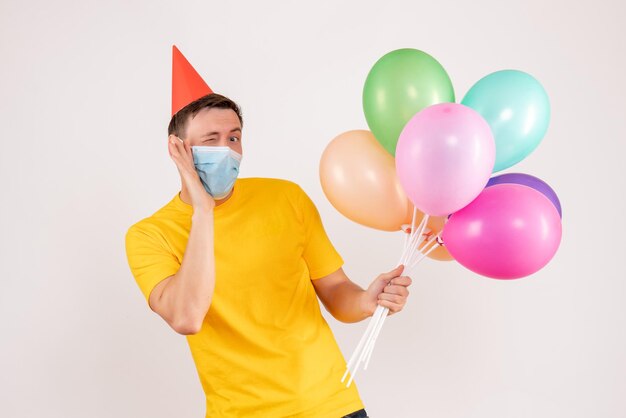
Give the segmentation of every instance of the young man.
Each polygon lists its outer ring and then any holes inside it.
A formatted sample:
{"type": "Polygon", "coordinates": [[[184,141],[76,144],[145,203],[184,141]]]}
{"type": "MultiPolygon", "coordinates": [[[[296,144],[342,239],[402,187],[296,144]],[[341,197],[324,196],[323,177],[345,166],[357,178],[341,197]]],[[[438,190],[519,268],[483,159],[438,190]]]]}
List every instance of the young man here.
{"type": "Polygon", "coordinates": [[[257,178],[237,179],[242,150],[242,117],[238,106],[226,97],[211,92],[177,110],[175,105],[169,128],[168,151],[181,176],[181,191],[167,204],[152,215],[132,225],[126,235],[126,249],[130,268],[151,309],[161,316],[175,331],[186,336],[206,395],[206,417],[301,417],[330,418],[367,416],[355,385],[347,389],[340,381],[347,366],[320,309],[318,297],[333,316],[342,322],[355,322],[370,317],[378,305],[388,307],[392,313],[400,311],[406,303],[410,279],[401,275],[402,266],[380,275],[364,290],[350,280],[341,268],[343,261],[328,239],[315,206],[298,185],[284,180],[257,178]]]}

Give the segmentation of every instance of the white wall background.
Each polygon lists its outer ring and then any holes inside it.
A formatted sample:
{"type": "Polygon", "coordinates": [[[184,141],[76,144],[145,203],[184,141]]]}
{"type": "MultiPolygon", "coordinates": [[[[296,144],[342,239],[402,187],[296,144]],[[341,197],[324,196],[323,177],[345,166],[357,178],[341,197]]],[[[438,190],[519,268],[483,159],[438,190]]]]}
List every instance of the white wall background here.
{"type": "MultiPolygon", "coordinates": [[[[512,169],[536,175],[551,183],[564,205],[564,237],[559,253],[542,272],[523,280],[503,282],[480,277],[453,263],[424,262],[414,282],[408,308],[387,322],[369,370],[356,379],[371,417],[487,418],[552,417],[626,417],[626,277],[624,273],[626,108],[624,4],[619,1],[399,1],[233,2],[193,1],[0,1],[0,179],[0,417],[202,417],[204,412],[203,394],[185,341],[148,309],[126,265],[123,235],[129,225],[157,210],[179,190],[179,176],[165,149],[170,107],[171,45],[175,43],[214,89],[241,103],[245,119],[243,176],[285,177],[301,184],[317,204],[331,238],[347,262],[346,270],[361,286],[393,266],[400,250],[401,236],[367,229],[342,218],[324,197],[318,178],[318,160],[327,142],[345,130],[367,128],[361,106],[361,91],[368,70],[383,53],[402,47],[420,48],[435,56],[450,73],[459,101],[470,86],[485,74],[508,67],[528,71],[543,83],[551,98],[553,117],[547,136],[534,154],[512,169]]],[[[329,320],[345,356],[349,357],[367,323],[348,325],[329,320]]]]}

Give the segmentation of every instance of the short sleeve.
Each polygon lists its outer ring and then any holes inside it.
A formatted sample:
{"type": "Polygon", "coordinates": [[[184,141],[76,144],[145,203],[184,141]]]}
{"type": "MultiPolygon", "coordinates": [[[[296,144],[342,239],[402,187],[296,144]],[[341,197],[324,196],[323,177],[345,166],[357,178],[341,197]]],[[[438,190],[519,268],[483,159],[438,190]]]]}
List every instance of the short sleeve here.
{"type": "Polygon", "coordinates": [[[130,227],[126,234],[125,241],[127,258],[130,269],[148,304],[151,292],[158,283],[170,276],[176,274],[180,267],[180,263],[176,257],[168,248],[163,238],[160,238],[138,228],[135,225],[130,227]]]}
{"type": "Polygon", "coordinates": [[[304,240],[303,257],[308,267],[311,279],[315,280],[334,272],[343,266],[344,261],[331,242],[324,229],[321,218],[317,209],[312,201],[306,193],[299,187],[300,196],[299,198],[301,215],[304,228],[304,240]]]}

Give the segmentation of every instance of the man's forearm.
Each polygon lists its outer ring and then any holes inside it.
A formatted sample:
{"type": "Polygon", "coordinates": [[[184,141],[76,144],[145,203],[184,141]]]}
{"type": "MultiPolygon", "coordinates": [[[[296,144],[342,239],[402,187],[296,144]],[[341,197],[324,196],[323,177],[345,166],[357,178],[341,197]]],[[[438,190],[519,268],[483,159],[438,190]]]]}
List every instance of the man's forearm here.
{"type": "Polygon", "coordinates": [[[325,305],[327,309],[337,320],[348,323],[358,322],[369,317],[373,314],[366,303],[366,291],[353,282],[348,280],[337,284],[329,295],[329,299],[325,305]]]}
{"type": "Polygon", "coordinates": [[[178,329],[191,333],[197,332],[200,328],[211,303],[215,285],[214,236],[214,225],[213,210],[194,212],[189,237],[181,265],[178,271],[164,287],[160,300],[173,317],[173,321],[178,329]]]}
{"type": "Polygon", "coordinates": [[[399,311],[404,307],[408,294],[407,288],[411,283],[411,278],[400,275],[405,267],[399,266],[392,271],[381,274],[364,290],[350,280],[341,268],[326,276],[312,281],[317,294],[328,311],[337,319],[343,322],[357,322],[373,315],[379,305],[389,309],[391,314],[399,311]]]}

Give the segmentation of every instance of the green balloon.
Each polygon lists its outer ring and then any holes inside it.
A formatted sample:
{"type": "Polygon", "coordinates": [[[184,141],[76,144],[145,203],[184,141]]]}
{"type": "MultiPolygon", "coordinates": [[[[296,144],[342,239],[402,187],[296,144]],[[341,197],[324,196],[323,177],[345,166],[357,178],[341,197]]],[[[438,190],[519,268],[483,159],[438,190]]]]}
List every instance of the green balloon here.
{"type": "Polygon", "coordinates": [[[450,78],[440,63],[427,53],[414,49],[407,48],[391,51],[378,60],[370,71],[365,82],[363,93],[363,108],[368,125],[375,137],[391,155],[395,155],[395,151],[399,136],[406,123],[419,111],[431,105],[455,101],[454,91],[450,78]]]}

